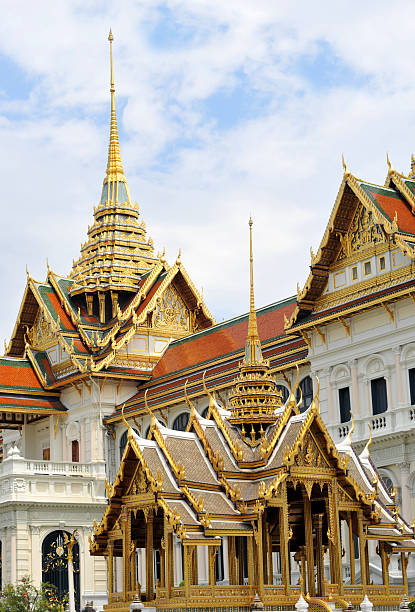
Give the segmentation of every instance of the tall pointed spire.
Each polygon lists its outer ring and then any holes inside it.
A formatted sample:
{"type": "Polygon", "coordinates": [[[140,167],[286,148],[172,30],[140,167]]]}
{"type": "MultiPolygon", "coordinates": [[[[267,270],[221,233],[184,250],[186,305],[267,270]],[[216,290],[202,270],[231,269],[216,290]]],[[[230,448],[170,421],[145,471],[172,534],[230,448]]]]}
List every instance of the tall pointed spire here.
{"type": "Polygon", "coordinates": [[[115,102],[115,90],[114,79],[113,60],[112,45],[114,38],[110,28],[108,39],[110,43],[110,66],[111,82],[110,86],[111,100],[111,110],[110,133],[110,137],[108,155],[108,160],[106,173],[109,181],[116,181],[124,177],[124,171],[122,163],[119,143],[115,102]]]}
{"type": "Polygon", "coordinates": [[[233,425],[240,426],[242,439],[250,446],[256,446],[263,440],[266,433],[266,428],[276,420],[276,409],[282,405],[281,394],[277,389],[275,381],[269,372],[270,366],[269,361],[263,358],[262,354],[255,309],[253,272],[252,217],[249,221],[250,235],[250,306],[248,326],[248,333],[245,348],[245,359],[240,363],[238,376],[234,381],[234,386],[229,396],[228,408],[230,409],[231,415],[228,420],[233,425]]]}
{"type": "Polygon", "coordinates": [[[108,38],[110,45],[110,83],[111,105],[110,132],[107,167],[102,189],[100,202],[94,209],[94,224],[88,227],[88,239],[81,247],[81,255],[73,264],[71,276],[74,281],[71,290],[71,296],[84,295],[88,314],[92,315],[99,307],[99,316],[101,323],[117,315],[119,299],[125,300],[125,293],[136,293],[142,274],[147,273],[158,261],[153,252],[153,244],[151,239],[146,237],[146,227],[144,222],[140,221],[138,205],[132,203],[121,159],[115,104],[115,90],[112,45],[114,39],[111,29],[108,38]]]}
{"type": "Polygon", "coordinates": [[[250,305],[248,329],[248,336],[246,344],[245,359],[248,364],[256,364],[261,363],[263,359],[262,357],[261,346],[258,333],[257,320],[255,309],[254,294],[253,267],[253,251],[252,230],[253,222],[251,216],[249,220],[250,242],[250,305]]]}

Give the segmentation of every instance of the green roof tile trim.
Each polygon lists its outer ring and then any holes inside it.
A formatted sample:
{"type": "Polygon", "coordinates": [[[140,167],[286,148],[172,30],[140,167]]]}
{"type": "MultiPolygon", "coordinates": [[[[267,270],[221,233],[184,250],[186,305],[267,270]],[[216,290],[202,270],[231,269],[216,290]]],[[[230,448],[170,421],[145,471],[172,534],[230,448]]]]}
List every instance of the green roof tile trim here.
{"type": "Polygon", "coordinates": [[[31,350],[38,367],[41,372],[45,377],[48,385],[52,384],[57,381],[53,375],[47,354],[46,352],[42,351],[37,351],[31,350]]]}
{"type": "MultiPolygon", "coordinates": [[[[50,284],[37,284],[36,287],[38,291],[40,296],[56,324],[58,318],[58,314],[55,307],[50,299],[50,295],[55,296],[57,300],[58,298],[55,291],[50,284]]],[[[73,326],[69,327],[65,325],[61,318],[60,323],[61,328],[69,331],[73,331],[73,326]]]]}
{"type": "MultiPolygon", "coordinates": [[[[57,279],[55,276],[55,279],[66,300],[69,307],[70,307],[73,314],[76,318],[78,315],[78,306],[73,304],[69,288],[72,287],[74,281],[71,279],[62,277],[57,279]]],[[[81,324],[90,325],[99,325],[98,318],[95,323],[92,319],[96,318],[92,316],[84,317],[82,308],[80,310],[80,318],[81,324]]]]}
{"type": "Polygon", "coordinates": [[[404,180],[404,182],[407,188],[415,195],[415,181],[411,180],[404,180]]]}

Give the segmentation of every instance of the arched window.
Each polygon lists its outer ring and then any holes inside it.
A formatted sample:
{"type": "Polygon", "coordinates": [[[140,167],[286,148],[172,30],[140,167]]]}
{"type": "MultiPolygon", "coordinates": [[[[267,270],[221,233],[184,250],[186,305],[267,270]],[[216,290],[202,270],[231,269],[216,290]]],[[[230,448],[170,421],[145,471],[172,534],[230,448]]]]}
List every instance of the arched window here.
{"type": "Polygon", "coordinates": [[[173,425],[172,429],[174,430],[181,431],[185,431],[189,421],[189,413],[187,412],[183,412],[176,417],[173,423],[173,425]]]}
{"type": "Polygon", "coordinates": [[[386,488],[389,494],[392,494],[394,490],[394,484],[391,478],[390,477],[386,475],[382,475],[382,481],[386,488]]]}
{"type": "Polygon", "coordinates": [[[310,376],[306,376],[300,383],[296,394],[297,402],[301,399],[302,394],[302,404],[300,407],[300,412],[306,411],[309,407],[312,401],[313,397],[313,387],[312,380],[310,376]]]}
{"type": "Polygon", "coordinates": [[[289,395],[289,390],[283,385],[278,384],[276,387],[277,391],[281,392],[282,396],[282,404],[285,404],[288,399],[289,395]]]}
{"type": "MultiPolygon", "coordinates": [[[[51,594],[57,596],[59,601],[62,601],[68,593],[68,551],[64,539],[64,531],[58,530],[47,535],[42,544],[42,582],[50,584],[54,588],[51,594]]],[[[76,543],[73,547],[73,571],[76,611],[79,612],[80,608],[80,586],[79,563],[79,545],[76,543]]],[[[70,538],[70,534],[66,531],[66,535],[70,538]]]]}
{"type": "MultiPolygon", "coordinates": [[[[121,460],[127,443],[128,435],[128,430],[126,430],[122,435],[120,439],[119,445],[120,453],[120,462],[121,460]]],[[[139,435],[137,430],[134,427],[133,430],[137,435],[139,435]]]]}

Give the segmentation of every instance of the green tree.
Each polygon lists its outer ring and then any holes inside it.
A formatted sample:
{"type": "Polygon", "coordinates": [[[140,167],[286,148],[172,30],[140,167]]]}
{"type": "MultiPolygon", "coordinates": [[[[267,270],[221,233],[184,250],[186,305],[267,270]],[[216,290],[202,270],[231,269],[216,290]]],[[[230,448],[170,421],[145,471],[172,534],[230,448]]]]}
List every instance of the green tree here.
{"type": "Polygon", "coordinates": [[[44,584],[39,588],[35,587],[28,577],[23,577],[16,585],[8,584],[0,593],[0,612],[62,612],[65,608],[61,605],[67,603],[59,601],[52,586],[44,584]]]}

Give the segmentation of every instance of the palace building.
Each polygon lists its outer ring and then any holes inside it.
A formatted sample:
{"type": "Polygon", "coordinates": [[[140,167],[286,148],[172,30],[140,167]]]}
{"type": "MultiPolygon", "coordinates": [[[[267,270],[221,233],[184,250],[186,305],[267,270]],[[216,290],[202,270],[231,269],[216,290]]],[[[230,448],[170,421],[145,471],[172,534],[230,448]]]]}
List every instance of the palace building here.
{"type": "Polygon", "coordinates": [[[396,605],[405,592],[415,591],[414,535],[415,441],[415,158],[408,176],[394,170],[389,160],[384,187],[356,178],[344,164],[344,176],[317,253],[311,252],[310,275],[297,295],[259,309],[254,307],[252,224],[250,220],[250,313],[217,324],[179,257],[170,266],[164,253],[156,254],[137,206],[131,197],[120,154],[110,32],[111,94],[110,138],[106,174],[85,243],[68,276],[60,276],[48,268],[44,283],[29,276],[14,330],[0,362],[0,415],[4,457],[0,465],[0,544],[2,585],[30,574],[36,584],[47,580],[63,596],[69,585],[66,537],[76,530],[73,563],[76,609],[92,599],[98,610],[126,611],[137,592],[146,606],[159,608],[248,608],[256,596],[268,607],[293,606],[302,593],[316,609],[360,603],[366,594],[376,606],[396,605]]]}

